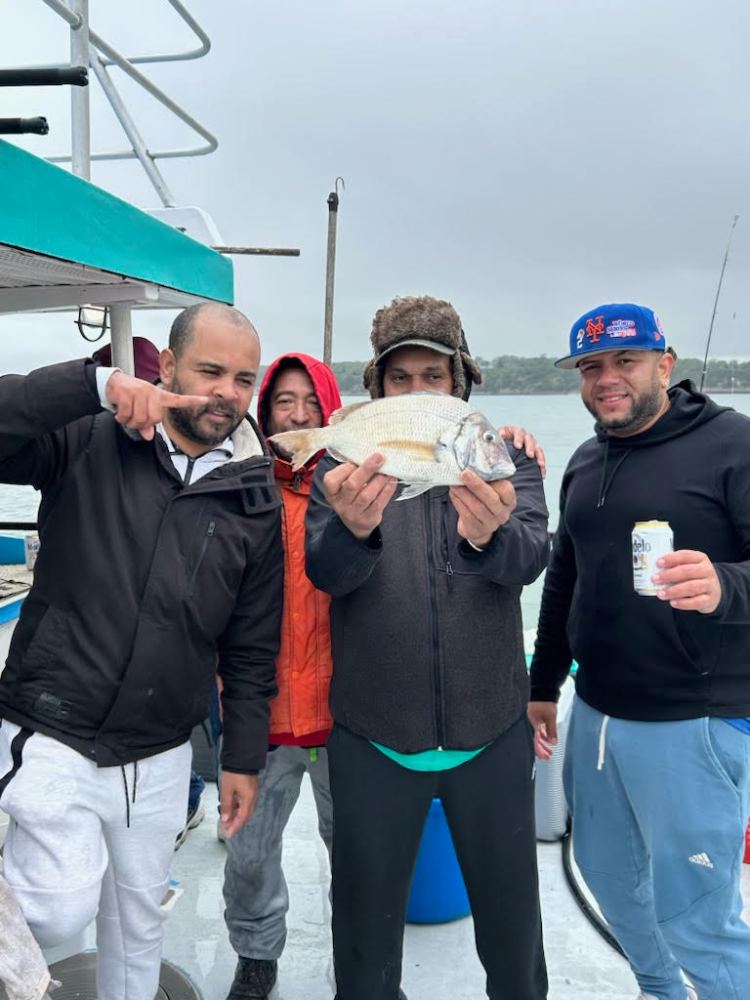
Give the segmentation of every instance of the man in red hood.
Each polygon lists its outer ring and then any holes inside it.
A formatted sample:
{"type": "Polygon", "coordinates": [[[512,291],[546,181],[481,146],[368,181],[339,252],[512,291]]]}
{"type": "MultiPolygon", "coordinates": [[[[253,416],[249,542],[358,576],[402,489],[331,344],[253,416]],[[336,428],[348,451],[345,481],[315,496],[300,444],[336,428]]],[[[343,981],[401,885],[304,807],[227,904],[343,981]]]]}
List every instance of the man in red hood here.
{"type": "MultiPolygon", "coordinates": [[[[332,723],[327,703],[332,667],[329,622],[330,597],[312,586],[305,572],[305,515],[310,495],[310,483],[320,455],[315,456],[303,469],[293,473],[290,462],[277,454],[275,461],[275,478],[283,500],[283,541],[285,557],[285,587],[281,645],[277,661],[278,696],[271,702],[270,746],[253,820],[228,840],[224,887],[225,915],[231,943],[239,957],[235,975],[227,1000],[253,1000],[267,997],[277,978],[277,963],[285,945],[288,892],[281,865],[283,832],[298,797],[303,775],[309,772],[318,814],[319,831],[330,856],[332,821],[326,743],[332,723]]],[[[267,370],[258,397],[258,423],[266,436],[283,431],[324,426],[341,401],[335,376],[329,367],[309,355],[294,353],[281,356],[267,370]]]]}

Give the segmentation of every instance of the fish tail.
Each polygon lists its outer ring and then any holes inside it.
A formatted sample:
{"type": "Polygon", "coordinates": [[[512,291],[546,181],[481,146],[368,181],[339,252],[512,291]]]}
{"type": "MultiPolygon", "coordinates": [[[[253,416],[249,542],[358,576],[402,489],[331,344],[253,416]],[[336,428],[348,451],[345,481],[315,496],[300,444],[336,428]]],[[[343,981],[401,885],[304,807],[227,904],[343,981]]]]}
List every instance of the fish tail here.
{"type": "Polygon", "coordinates": [[[325,447],[325,436],[318,427],[291,431],[282,432],[271,436],[270,440],[282,450],[290,455],[292,460],[292,469],[295,471],[301,468],[308,460],[325,447]]]}

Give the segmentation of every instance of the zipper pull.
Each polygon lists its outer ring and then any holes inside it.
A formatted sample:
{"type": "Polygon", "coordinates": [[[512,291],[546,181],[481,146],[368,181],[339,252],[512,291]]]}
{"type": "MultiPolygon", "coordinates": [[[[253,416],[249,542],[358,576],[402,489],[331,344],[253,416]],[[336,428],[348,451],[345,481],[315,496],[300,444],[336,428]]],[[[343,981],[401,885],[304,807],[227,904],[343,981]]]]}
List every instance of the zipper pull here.
{"type": "Polygon", "coordinates": [[[292,484],[292,490],[299,491],[302,481],[302,474],[299,470],[294,473],[292,484]]]}
{"type": "Polygon", "coordinates": [[[445,573],[450,577],[454,576],[454,572],[451,564],[450,561],[446,561],[445,573]]]}
{"type": "Polygon", "coordinates": [[[215,533],[216,526],[216,522],[212,520],[209,523],[207,533],[207,537],[213,537],[215,533]]]}
{"type": "Polygon", "coordinates": [[[318,747],[311,747],[309,750],[309,758],[312,763],[317,762],[318,756],[318,747]]]}

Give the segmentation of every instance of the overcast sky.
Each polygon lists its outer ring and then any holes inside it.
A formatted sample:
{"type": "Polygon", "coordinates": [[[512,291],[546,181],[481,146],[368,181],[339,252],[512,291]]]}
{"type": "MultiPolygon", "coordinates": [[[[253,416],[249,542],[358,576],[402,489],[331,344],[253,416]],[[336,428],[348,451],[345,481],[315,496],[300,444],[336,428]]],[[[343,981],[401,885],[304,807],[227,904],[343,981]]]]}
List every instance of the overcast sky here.
{"type": "MultiPolygon", "coordinates": [[[[159,161],[178,202],[208,210],[227,243],[300,247],[301,258],[235,258],[236,303],[259,326],[265,361],[290,348],[322,353],[327,196],[337,174],[346,180],[339,213],[334,360],[366,359],[373,312],[396,295],[426,293],[450,299],[461,314],[472,351],[488,359],[504,353],[562,355],[575,316],[604,301],[639,301],[655,308],[680,355],[702,355],[732,217],[740,215],[717,315],[711,352],[722,357],[750,357],[750,4],[743,0],[294,0],[185,0],[212,40],[212,52],[200,62],[144,67],[144,71],[219,137],[219,150],[207,158],[159,161]]],[[[191,35],[163,0],[90,0],[91,26],[123,53],[133,55],[193,47],[191,35]]],[[[0,66],[40,64],[67,60],[68,30],[41,0],[7,0],[1,7],[0,66]]],[[[69,314],[52,317],[0,317],[1,369],[23,371],[39,363],[83,354],[69,314]]],[[[23,146],[42,155],[69,148],[68,94],[52,89],[21,91],[0,89],[0,116],[45,114],[51,125],[50,136],[22,139],[23,146]]],[[[121,89],[151,148],[194,144],[193,135],[126,80],[121,89]]],[[[143,207],[155,207],[159,200],[136,164],[94,163],[92,180],[143,207]]],[[[122,148],[123,138],[94,80],[92,91],[93,148],[122,148]]],[[[136,314],[134,328],[164,346],[170,313],[136,314]]]]}

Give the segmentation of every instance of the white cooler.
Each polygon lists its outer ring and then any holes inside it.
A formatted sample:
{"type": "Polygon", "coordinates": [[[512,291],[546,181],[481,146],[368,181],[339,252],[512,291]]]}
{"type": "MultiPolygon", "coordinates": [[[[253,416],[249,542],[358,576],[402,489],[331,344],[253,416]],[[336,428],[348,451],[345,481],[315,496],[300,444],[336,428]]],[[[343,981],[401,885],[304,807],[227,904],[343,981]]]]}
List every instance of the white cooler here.
{"type": "Polygon", "coordinates": [[[554,841],[562,838],[566,832],[568,819],[568,810],[563,787],[563,767],[567,738],[575,691],[574,680],[569,676],[562,687],[558,707],[558,741],[551,758],[547,761],[536,759],[535,797],[536,835],[539,840],[554,841]]]}

